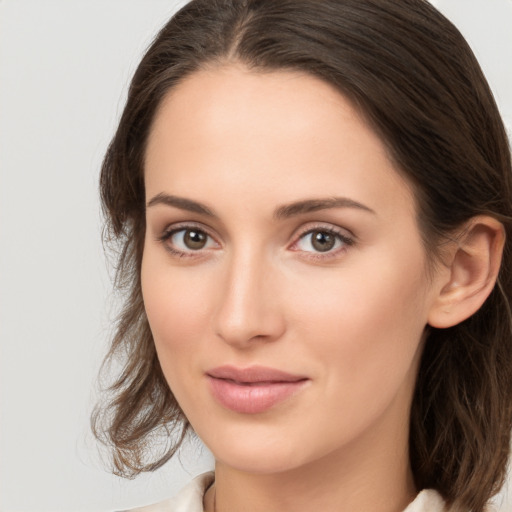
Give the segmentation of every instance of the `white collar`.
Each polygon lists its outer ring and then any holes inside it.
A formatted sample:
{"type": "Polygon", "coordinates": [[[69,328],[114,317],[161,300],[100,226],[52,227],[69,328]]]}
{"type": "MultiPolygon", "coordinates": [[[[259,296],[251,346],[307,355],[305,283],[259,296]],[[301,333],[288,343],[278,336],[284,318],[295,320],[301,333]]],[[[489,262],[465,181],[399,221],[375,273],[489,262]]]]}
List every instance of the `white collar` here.
{"type": "MultiPolygon", "coordinates": [[[[128,512],[203,512],[203,498],[204,494],[214,481],[214,471],[200,474],[190,482],[173,498],[155,504],[140,508],[133,509],[128,512]]],[[[403,512],[448,512],[444,500],[437,491],[431,489],[427,489],[420,492],[403,512]]]]}

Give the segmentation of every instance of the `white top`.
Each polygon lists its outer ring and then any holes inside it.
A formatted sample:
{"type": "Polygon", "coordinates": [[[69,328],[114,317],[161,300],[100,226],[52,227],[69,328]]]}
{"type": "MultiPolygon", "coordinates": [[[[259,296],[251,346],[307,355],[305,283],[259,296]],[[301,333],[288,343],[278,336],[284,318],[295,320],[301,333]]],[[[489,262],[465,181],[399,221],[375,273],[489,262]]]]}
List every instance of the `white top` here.
{"type": "MultiPolygon", "coordinates": [[[[191,481],[188,485],[183,488],[177,496],[152,505],[133,509],[124,512],[203,512],[203,495],[214,480],[214,472],[209,472],[198,476],[191,481]]],[[[444,501],[438,492],[434,490],[428,489],[420,492],[415,499],[403,512],[448,512],[444,501]]]]}

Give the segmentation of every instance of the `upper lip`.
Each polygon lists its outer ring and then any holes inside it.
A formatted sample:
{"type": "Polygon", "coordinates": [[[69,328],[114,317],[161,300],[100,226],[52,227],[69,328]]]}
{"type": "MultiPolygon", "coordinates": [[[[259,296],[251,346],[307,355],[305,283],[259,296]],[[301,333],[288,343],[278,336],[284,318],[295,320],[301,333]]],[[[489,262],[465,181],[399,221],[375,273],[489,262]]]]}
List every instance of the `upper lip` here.
{"type": "Polygon", "coordinates": [[[308,378],[302,375],[293,374],[273,368],[257,365],[245,368],[239,368],[229,365],[225,365],[208,370],[206,373],[211,377],[219,379],[231,380],[236,382],[245,383],[270,382],[299,382],[308,378]]]}

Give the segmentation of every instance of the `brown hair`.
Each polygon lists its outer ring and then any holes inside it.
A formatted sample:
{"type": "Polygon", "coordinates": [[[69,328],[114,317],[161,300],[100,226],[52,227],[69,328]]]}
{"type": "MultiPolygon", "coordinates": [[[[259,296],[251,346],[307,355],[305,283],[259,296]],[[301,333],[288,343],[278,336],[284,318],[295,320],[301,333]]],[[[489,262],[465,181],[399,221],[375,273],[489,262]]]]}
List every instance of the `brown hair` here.
{"type": "Polygon", "coordinates": [[[418,208],[418,218],[427,252],[435,260],[441,239],[476,214],[492,215],[504,224],[507,236],[503,262],[497,285],[478,313],[452,329],[429,329],[411,412],[410,441],[411,464],[418,489],[435,488],[455,507],[479,512],[504,481],[512,422],[512,252],[512,180],[510,146],[491,91],[471,50],[457,29],[425,0],[194,0],[181,9],[157,35],[134,75],[119,126],[105,156],[101,176],[101,196],[106,217],[106,238],[118,247],[116,285],[126,299],[106,361],[121,360],[121,372],[109,388],[107,404],[93,413],[93,427],[97,436],[112,447],[116,471],[128,477],[157,468],[171,457],[190,427],[168,387],[157,358],[141,295],[140,270],[145,229],[144,153],[150,127],[161,100],[172,87],[196,70],[213,65],[236,61],[256,70],[290,69],[303,71],[327,81],[348,97],[385,142],[397,166],[414,186],[418,208]],[[168,441],[164,447],[153,442],[161,436],[168,441]],[[157,445],[162,448],[160,453],[150,453],[157,445]]]}

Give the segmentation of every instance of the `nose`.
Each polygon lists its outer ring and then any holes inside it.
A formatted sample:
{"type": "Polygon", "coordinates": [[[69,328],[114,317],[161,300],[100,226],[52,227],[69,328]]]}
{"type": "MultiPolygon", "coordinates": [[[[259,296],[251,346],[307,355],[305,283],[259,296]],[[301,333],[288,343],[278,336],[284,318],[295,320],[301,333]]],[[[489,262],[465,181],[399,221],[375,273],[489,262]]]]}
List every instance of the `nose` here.
{"type": "Polygon", "coordinates": [[[218,306],[214,320],[216,335],[229,344],[240,349],[252,347],[257,341],[262,342],[274,341],[281,337],[285,330],[285,323],[284,312],[279,302],[279,279],[275,279],[278,269],[273,269],[260,255],[247,253],[234,256],[226,265],[226,270],[223,274],[223,281],[218,306]]]}

